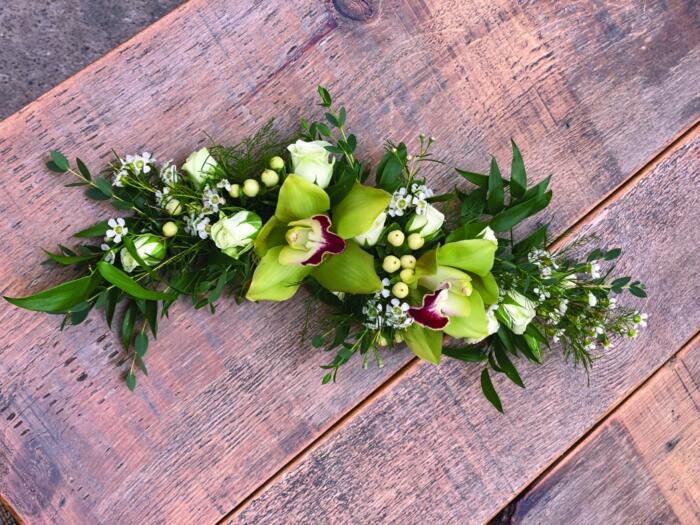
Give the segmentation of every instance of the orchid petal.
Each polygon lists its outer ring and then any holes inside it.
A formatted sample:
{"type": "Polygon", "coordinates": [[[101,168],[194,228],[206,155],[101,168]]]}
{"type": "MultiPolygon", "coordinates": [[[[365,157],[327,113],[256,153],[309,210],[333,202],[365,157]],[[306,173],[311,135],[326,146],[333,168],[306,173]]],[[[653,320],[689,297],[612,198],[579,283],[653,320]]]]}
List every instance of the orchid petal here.
{"type": "Polygon", "coordinates": [[[446,286],[431,293],[423,295],[423,301],[421,307],[413,307],[409,308],[408,313],[417,323],[432,330],[441,330],[448,324],[449,320],[447,316],[441,311],[441,302],[445,300],[448,293],[449,293],[446,286]]]}
{"type": "Polygon", "coordinates": [[[495,254],[497,247],[493,242],[482,239],[472,239],[448,243],[438,249],[437,262],[441,265],[450,266],[475,273],[478,275],[483,276],[489,272],[493,266],[495,254]]]}
{"type": "Polygon", "coordinates": [[[423,276],[435,274],[437,271],[438,266],[437,261],[437,250],[433,249],[425,253],[417,260],[415,269],[414,278],[418,279],[423,276]]]}
{"type": "Polygon", "coordinates": [[[472,284],[474,288],[481,296],[485,304],[496,304],[498,301],[498,297],[499,289],[495,279],[492,273],[490,272],[482,276],[479,276],[472,274],[472,284]]]}
{"type": "Polygon", "coordinates": [[[375,269],[373,257],[353,241],[347,241],[345,249],[342,253],[328,257],[323,263],[313,269],[312,276],[325,288],[333,292],[342,292],[354,294],[368,294],[376,292],[382,289],[382,283],[375,269]]]}
{"type": "Polygon", "coordinates": [[[333,222],[339,235],[346,240],[363,234],[371,230],[380,214],[384,212],[391,200],[391,195],[384,190],[355,183],[349,193],[333,209],[333,222]]]}
{"type": "MultiPolygon", "coordinates": [[[[326,254],[339,254],[344,250],[346,245],[345,241],[336,234],[329,230],[331,223],[329,218],[325,215],[316,215],[313,218],[290,222],[288,226],[295,227],[300,227],[308,232],[310,239],[306,241],[307,249],[301,249],[291,246],[284,246],[280,253],[279,262],[282,264],[299,264],[307,266],[317,266],[322,263],[323,259],[326,254]]],[[[294,230],[288,230],[289,234],[294,230]]]]}
{"type": "Polygon", "coordinates": [[[443,335],[442,331],[431,330],[423,327],[413,322],[402,334],[408,347],[420,358],[434,364],[439,364],[442,351],[442,343],[443,335]]]}
{"type": "Polygon", "coordinates": [[[262,227],[259,231],[254,243],[255,251],[257,255],[261,257],[265,255],[268,250],[272,247],[282,245],[285,243],[285,239],[286,225],[273,216],[262,227]]]}
{"type": "Polygon", "coordinates": [[[250,287],[246,295],[247,299],[253,301],[267,300],[272,301],[283,301],[291,298],[296,292],[303,279],[311,272],[312,268],[299,265],[281,265],[278,260],[282,246],[277,246],[269,249],[260,261],[254,273],[250,287]]]}
{"type": "Polygon", "coordinates": [[[448,325],[443,329],[445,333],[453,337],[460,338],[470,338],[475,339],[484,337],[489,335],[488,320],[481,295],[474,293],[467,297],[463,298],[469,302],[470,310],[468,316],[450,316],[448,325]]]}
{"type": "Polygon", "coordinates": [[[443,284],[448,283],[451,287],[459,289],[459,292],[469,296],[472,290],[472,277],[467,273],[452,267],[446,266],[438,266],[435,272],[420,277],[419,284],[424,287],[433,290],[437,289],[443,284]]]}
{"type": "Polygon", "coordinates": [[[297,175],[289,174],[280,188],[275,215],[280,222],[287,223],[295,220],[306,219],[324,212],[330,208],[330,200],[328,194],[318,186],[297,175]]]}

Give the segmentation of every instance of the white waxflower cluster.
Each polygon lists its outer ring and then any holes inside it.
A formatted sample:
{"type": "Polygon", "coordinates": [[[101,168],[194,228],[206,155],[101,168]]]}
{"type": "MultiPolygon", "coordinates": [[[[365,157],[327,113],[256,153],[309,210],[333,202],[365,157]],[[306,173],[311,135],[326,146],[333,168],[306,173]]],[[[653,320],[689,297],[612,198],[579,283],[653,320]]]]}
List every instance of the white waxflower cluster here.
{"type": "Polygon", "coordinates": [[[528,253],[528,261],[539,268],[542,277],[546,278],[550,277],[552,272],[559,269],[559,265],[553,255],[549,251],[541,249],[534,249],[528,253]]]}
{"type": "Polygon", "coordinates": [[[555,306],[556,309],[549,311],[546,315],[548,322],[553,325],[557,325],[561,320],[568,310],[569,300],[565,298],[560,298],[557,306],[555,306]]]}
{"type": "Polygon", "coordinates": [[[545,289],[541,289],[537,287],[536,287],[531,291],[535,294],[536,294],[540,302],[543,302],[550,298],[551,294],[549,290],[545,289]]]}
{"type": "Polygon", "coordinates": [[[124,158],[119,158],[119,166],[116,167],[113,174],[112,185],[118,187],[123,187],[126,179],[131,175],[147,174],[151,172],[152,166],[156,161],[155,157],[148,152],[144,152],[139,155],[128,155],[124,158]]]}
{"type": "Polygon", "coordinates": [[[208,185],[206,185],[203,192],[202,197],[202,202],[203,208],[202,213],[206,215],[207,214],[217,213],[219,211],[219,207],[224,205],[226,201],[218,192],[217,190],[212,188],[208,185]]]}
{"type": "Polygon", "coordinates": [[[198,214],[192,211],[188,216],[184,217],[185,227],[185,232],[193,236],[197,236],[202,239],[208,238],[210,234],[210,218],[203,214],[198,214]]]}
{"type": "Polygon", "coordinates": [[[216,187],[220,189],[224,189],[228,192],[230,192],[232,186],[230,182],[226,179],[221,179],[223,180],[218,181],[216,185],[216,187]]]}
{"type": "Polygon", "coordinates": [[[400,300],[395,297],[387,301],[391,294],[390,289],[390,280],[386,278],[382,280],[383,289],[372,296],[363,307],[362,312],[365,318],[363,325],[372,330],[379,330],[383,328],[405,329],[413,323],[413,318],[408,315],[409,304],[400,300]]]}
{"type": "Polygon", "coordinates": [[[425,215],[430,207],[427,199],[433,196],[433,191],[425,185],[415,183],[411,185],[410,191],[403,186],[393,193],[389,206],[388,213],[391,216],[402,216],[410,210],[414,208],[417,215],[425,215]]]}
{"type": "Polygon", "coordinates": [[[112,242],[115,244],[121,243],[122,239],[128,232],[128,228],[125,223],[125,218],[113,218],[108,220],[108,224],[109,228],[106,232],[105,242],[112,242]]]}
{"type": "Polygon", "coordinates": [[[155,199],[157,204],[162,208],[166,205],[169,200],[168,194],[170,193],[170,188],[166,186],[160,190],[155,191],[155,199]]]}
{"type": "Polygon", "coordinates": [[[171,161],[167,161],[161,168],[159,175],[161,179],[166,186],[173,186],[181,180],[181,177],[177,170],[176,165],[171,163],[171,161]]]}

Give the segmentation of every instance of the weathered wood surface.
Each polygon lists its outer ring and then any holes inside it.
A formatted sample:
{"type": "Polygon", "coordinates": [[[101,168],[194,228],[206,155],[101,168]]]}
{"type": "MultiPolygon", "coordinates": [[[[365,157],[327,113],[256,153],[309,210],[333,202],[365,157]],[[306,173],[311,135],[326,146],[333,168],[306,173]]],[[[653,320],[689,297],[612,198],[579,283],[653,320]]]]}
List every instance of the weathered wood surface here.
{"type": "Polygon", "coordinates": [[[410,369],[376,401],[327,438],[234,515],[230,523],[480,523],[487,520],[568,448],[615,404],[659,367],[699,329],[700,315],[696,300],[700,291],[700,268],[689,263],[700,245],[700,212],[694,205],[700,180],[700,132],[696,133],[625,193],[582,228],[581,235],[595,234],[603,245],[624,245],[625,252],[619,266],[621,272],[632,271],[647,284],[654,300],[638,303],[650,316],[649,328],[637,340],[620,345],[595,363],[588,388],[584,372],[563,366],[559,357],[551,354],[542,367],[523,367],[523,379],[528,388],[524,392],[501,378],[496,383],[507,413],[501,416],[480,396],[478,368],[447,361],[438,368],[421,363],[410,369]]]}
{"type": "Polygon", "coordinates": [[[665,365],[659,371],[558,465],[517,500],[508,511],[510,524],[558,525],[564,523],[588,524],[677,523],[692,525],[700,522],[700,337],[665,365]]]}
{"type": "MultiPolygon", "coordinates": [[[[351,128],[362,138],[360,148],[376,159],[383,138],[406,139],[422,131],[439,136],[436,153],[474,168],[486,164],[485,151],[507,155],[511,135],[522,145],[532,174],[553,174],[557,194],[555,230],[562,231],[698,119],[697,72],[700,68],[700,33],[693,1],[635,5],[598,5],[560,0],[523,6],[504,1],[369,2],[365,10],[339,0],[332,4],[305,0],[240,5],[223,1],[194,0],[0,125],[1,234],[6,247],[0,268],[4,294],[20,294],[59,280],[55,268],[41,267],[38,246],[50,247],[106,210],[61,187],[63,180],[41,169],[47,149],[57,148],[95,164],[105,160],[112,146],[128,153],[147,146],[162,158],[180,158],[206,139],[202,129],[222,141],[234,141],[273,115],[288,130],[301,115],[314,111],[313,87],[324,82],[350,109],[351,128]]],[[[318,365],[326,359],[298,340],[304,305],[300,299],[290,304],[222,308],[214,319],[180,304],[147,358],[152,375],[131,395],[121,384],[115,364],[121,357],[116,339],[99,320],[59,334],[56,321],[2,305],[0,317],[4,338],[0,351],[0,492],[28,522],[210,522],[224,515],[410,359],[406,353],[388,357],[385,369],[366,372],[350,366],[337,386],[321,389],[318,365]]],[[[535,379],[566,378],[564,367],[551,365],[535,379]]],[[[435,173],[435,187],[452,186],[454,179],[447,171],[435,173]]],[[[592,389],[588,394],[612,401],[617,393],[592,389]]],[[[488,409],[479,422],[493,422],[488,409]]],[[[517,414],[516,397],[507,399],[517,414]]]]}

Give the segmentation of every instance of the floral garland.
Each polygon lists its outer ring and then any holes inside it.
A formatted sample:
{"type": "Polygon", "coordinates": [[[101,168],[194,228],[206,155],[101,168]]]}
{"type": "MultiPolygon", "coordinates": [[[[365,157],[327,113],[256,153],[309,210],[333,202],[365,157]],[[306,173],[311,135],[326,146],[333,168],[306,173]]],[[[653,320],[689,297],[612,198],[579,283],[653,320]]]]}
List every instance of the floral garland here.
{"type": "Polygon", "coordinates": [[[79,158],[74,169],[60,152],[52,151],[48,169],[72,173],[91,199],[108,201],[122,216],[104,220],[74,234],[84,241],[72,250],[60,244],[58,252],[45,252],[57,264],[78,267],[80,277],[28,297],[5,299],[20,307],[64,316],[63,324],[80,325],[94,308],[102,311],[110,328],[121,303],[120,334],[131,361],[125,380],[131,390],[135,389],[137,369],[148,375],[144,360],[150,336],[157,337],[158,323],[179,296],[190,296],[194,307],[214,309],[225,293],[236,301],[284,301],[293,297],[301,285],[330,307],[331,330],[312,338],[313,345],[335,353],[321,382],[335,381],[339,368],[359,352],[366,367],[371,358],[382,367],[382,354],[404,343],[422,360],[437,364],[444,357],[482,364],[481,385],[485,396],[499,410],[503,410],[489,372],[503,373],[520,387],[524,386],[512,358],[521,356],[536,364],[555,342],[568,359],[589,369],[598,348],[609,348],[617,337],[636,337],[638,327],[646,326],[646,314],[617,305],[614,295],[626,291],[645,298],[645,285],[628,277],[611,278],[612,267],[604,271],[601,265],[620,256],[621,249],[593,249],[582,262],[572,256],[576,244],[554,254],[547,250],[547,224],[517,242],[512,232],[521,222],[544,209],[550,203],[549,178],[529,187],[523,159],[514,142],[510,180],[503,177],[494,158],[487,175],[458,169],[456,173],[470,183],[470,189],[435,194],[420,173],[427,162],[445,164],[430,157],[433,138],[420,135],[418,151],[411,154],[404,143],[387,145],[386,153],[373,171],[355,156],[357,138],[345,130],[346,108],[335,109],[329,91],[318,87],[326,122],[301,122],[301,129],[285,150],[270,122],[253,136],[234,146],[215,145],[193,152],[180,167],[170,161],[160,165],[149,153],[118,158],[95,178],[79,158]],[[376,185],[366,182],[374,174],[376,185]]]}

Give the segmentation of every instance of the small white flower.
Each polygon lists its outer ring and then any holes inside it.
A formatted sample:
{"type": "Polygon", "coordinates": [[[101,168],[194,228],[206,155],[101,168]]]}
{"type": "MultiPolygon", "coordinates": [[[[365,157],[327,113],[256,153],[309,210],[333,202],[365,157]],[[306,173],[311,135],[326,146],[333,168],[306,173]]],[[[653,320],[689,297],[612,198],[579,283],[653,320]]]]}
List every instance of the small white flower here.
{"type": "Polygon", "coordinates": [[[647,327],[648,314],[644,313],[637,313],[635,317],[635,322],[636,326],[643,328],[647,327]]]}
{"type": "Polygon", "coordinates": [[[128,233],[128,229],[125,225],[125,220],[122,218],[118,218],[116,219],[109,219],[108,224],[110,228],[106,232],[106,237],[111,240],[116,244],[120,243],[123,237],[128,233]]]}
{"type": "Polygon", "coordinates": [[[155,158],[148,152],[144,152],[140,155],[137,155],[130,158],[130,156],[127,156],[127,161],[132,165],[135,172],[140,173],[146,174],[150,172],[151,168],[150,164],[155,162],[155,158]]]}
{"type": "Polygon", "coordinates": [[[590,263],[590,272],[591,278],[596,279],[600,278],[601,274],[600,270],[601,270],[600,264],[594,261],[590,263]]]}
{"type": "Polygon", "coordinates": [[[392,216],[401,216],[411,207],[412,201],[412,196],[408,194],[406,188],[402,187],[393,194],[389,206],[388,214],[392,216]]]}
{"type": "Polygon", "coordinates": [[[202,198],[202,202],[206,212],[211,212],[215,213],[219,211],[219,207],[225,205],[225,199],[221,196],[220,196],[216,190],[212,189],[208,186],[205,186],[205,190],[202,198]]]}
{"type": "Polygon", "coordinates": [[[617,299],[613,297],[612,296],[609,300],[609,309],[612,310],[616,309],[617,307],[617,299]]]}
{"type": "Polygon", "coordinates": [[[552,270],[550,267],[546,266],[544,267],[543,267],[541,271],[541,275],[544,277],[550,277],[552,272],[552,270]]]}
{"type": "Polygon", "coordinates": [[[564,299],[561,299],[558,308],[560,314],[563,315],[565,314],[568,308],[568,300],[564,299]]]}
{"type": "Polygon", "coordinates": [[[128,173],[125,169],[121,169],[117,171],[116,171],[113,178],[112,185],[116,187],[123,187],[124,185],[124,180],[128,177],[128,173]]]}
{"type": "Polygon", "coordinates": [[[417,215],[424,215],[426,212],[428,208],[429,204],[426,199],[418,198],[414,197],[413,202],[415,207],[415,211],[417,215]]]}
{"type": "Polygon", "coordinates": [[[226,191],[230,191],[231,187],[231,182],[226,179],[220,180],[222,181],[217,182],[216,187],[221,189],[222,188],[226,190],[226,191]]]}
{"type": "Polygon", "coordinates": [[[167,196],[170,192],[170,188],[169,187],[165,187],[161,190],[157,190],[155,193],[155,199],[157,204],[161,207],[163,207],[167,202],[168,201],[167,196]]]}
{"type": "Polygon", "coordinates": [[[162,166],[160,173],[160,177],[163,182],[168,186],[173,186],[180,181],[180,176],[177,171],[177,167],[169,161],[162,166]]]}
{"type": "Polygon", "coordinates": [[[114,252],[108,244],[104,243],[102,243],[100,247],[102,251],[108,252],[104,255],[104,259],[107,263],[111,264],[114,262],[115,258],[115,254],[114,252]]]}
{"type": "Polygon", "coordinates": [[[202,239],[206,239],[209,235],[209,227],[210,219],[201,214],[197,215],[195,212],[191,212],[189,216],[184,218],[186,225],[184,231],[191,235],[200,237],[202,239]]]}
{"type": "Polygon", "coordinates": [[[595,307],[597,304],[597,298],[593,293],[589,292],[588,295],[588,305],[591,307],[595,307]]]}
{"type": "Polygon", "coordinates": [[[389,278],[384,278],[382,281],[382,290],[378,293],[382,296],[381,297],[385,298],[389,297],[391,293],[390,290],[391,286],[391,282],[389,278]]]}

